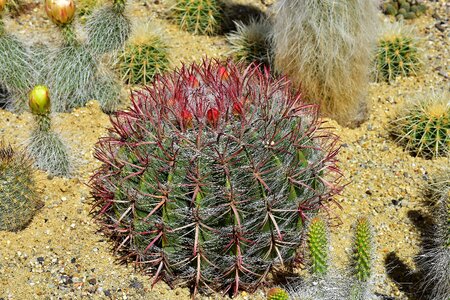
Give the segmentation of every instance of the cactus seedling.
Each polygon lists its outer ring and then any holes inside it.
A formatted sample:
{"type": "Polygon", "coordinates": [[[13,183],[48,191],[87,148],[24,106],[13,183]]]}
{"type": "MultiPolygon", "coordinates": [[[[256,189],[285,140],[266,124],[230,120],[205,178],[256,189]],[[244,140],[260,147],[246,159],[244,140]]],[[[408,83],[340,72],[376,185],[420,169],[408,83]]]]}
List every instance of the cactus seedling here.
{"type": "Polygon", "coordinates": [[[315,275],[322,276],[327,273],[328,265],[328,251],[329,245],[327,227],[325,221],[320,218],[314,218],[311,222],[309,227],[308,238],[308,246],[310,254],[311,264],[311,272],[315,275]]]}
{"type": "Polygon", "coordinates": [[[119,56],[119,68],[123,81],[127,84],[141,84],[145,85],[151,82],[156,74],[161,74],[168,69],[169,65],[167,46],[163,41],[160,36],[151,30],[148,25],[137,27],[125,48],[119,56]]]}
{"type": "Polygon", "coordinates": [[[30,142],[29,140],[28,150],[35,161],[37,167],[46,171],[55,176],[66,176],[70,174],[70,165],[68,155],[68,151],[65,145],[60,139],[58,135],[51,130],[50,103],[49,91],[46,86],[38,85],[30,92],[29,99],[29,103],[30,109],[34,116],[38,127],[32,131],[30,142]]]}
{"type": "Polygon", "coordinates": [[[273,29],[274,57],[274,66],[277,72],[287,75],[300,88],[309,102],[319,103],[323,114],[335,120],[342,125],[356,127],[367,118],[367,92],[369,83],[370,67],[376,40],[378,24],[376,1],[370,0],[283,0],[278,1],[273,29]]]}
{"type": "Polygon", "coordinates": [[[123,47],[131,32],[131,23],[124,13],[125,9],[125,0],[113,0],[113,5],[107,5],[96,10],[92,14],[88,19],[86,25],[87,35],[88,37],[87,44],[91,52],[98,56],[109,52],[117,51],[123,47]]]}
{"type": "Polygon", "coordinates": [[[176,0],[176,4],[170,9],[175,22],[177,23],[182,30],[188,31],[194,34],[207,35],[214,35],[220,32],[222,21],[222,8],[218,0],[176,0]]]}
{"type": "Polygon", "coordinates": [[[422,95],[415,101],[406,105],[403,110],[392,123],[391,127],[391,131],[396,141],[408,151],[414,155],[426,158],[431,158],[448,155],[450,143],[450,96],[448,92],[444,91],[440,92],[433,92],[422,95]]]}
{"type": "Polygon", "coordinates": [[[37,193],[33,176],[33,171],[31,162],[23,153],[14,151],[10,146],[6,146],[0,142],[0,230],[11,231],[18,231],[24,228],[28,224],[39,207],[42,206],[37,197],[37,193]]]}
{"type": "Polygon", "coordinates": [[[292,94],[288,82],[284,79],[272,80],[270,74],[252,66],[245,69],[230,62],[204,61],[202,65],[195,64],[155,78],[150,87],[133,93],[131,109],[119,112],[112,118],[113,128],[110,137],[99,142],[95,155],[103,164],[91,180],[103,231],[116,242],[117,250],[124,254],[124,260],[132,258],[157,280],[162,279],[171,284],[189,286],[194,294],[200,290],[211,289],[236,294],[241,290],[252,291],[267,279],[268,273],[283,265],[288,266],[292,263],[305,232],[303,219],[315,214],[339,188],[337,181],[340,177],[335,165],[335,137],[319,128],[316,107],[303,104],[300,98],[292,94]]]}
{"type": "Polygon", "coordinates": [[[267,293],[267,300],[289,300],[289,294],[283,289],[276,287],[275,288],[271,288],[267,293]]]}
{"type": "Polygon", "coordinates": [[[416,75],[421,66],[421,61],[419,57],[418,43],[414,36],[411,34],[412,30],[399,23],[392,24],[390,23],[385,26],[384,32],[378,40],[377,50],[375,64],[376,64],[377,80],[384,80],[389,82],[396,79],[399,76],[407,76],[416,75]]]}
{"type": "Polygon", "coordinates": [[[240,62],[243,61],[249,64],[254,62],[269,66],[271,65],[271,46],[270,41],[271,25],[267,19],[261,19],[259,20],[251,20],[249,24],[245,24],[241,22],[236,22],[236,31],[230,33],[227,37],[232,49],[230,53],[234,56],[236,60],[240,62]]]}

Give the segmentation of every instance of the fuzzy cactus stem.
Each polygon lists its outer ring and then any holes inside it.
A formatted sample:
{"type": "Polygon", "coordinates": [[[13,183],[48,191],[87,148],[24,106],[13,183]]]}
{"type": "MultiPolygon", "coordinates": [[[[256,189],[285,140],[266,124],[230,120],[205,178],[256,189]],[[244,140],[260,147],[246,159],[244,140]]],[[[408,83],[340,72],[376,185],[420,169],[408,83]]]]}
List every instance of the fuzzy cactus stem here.
{"type": "Polygon", "coordinates": [[[118,13],[123,13],[125,10],[126,4],[126,0],[114,0],[113,2],[113,6],[114,10],[118,13]]]}
{"type": "Polygon", "coordinates": [[[77,46],[79,43],[75,32],[72,23],[68,23],[70,24],[64,24],[59,26],[59,27],[64,38],[65,44],[68,45],[73,46],[77,46]]]}

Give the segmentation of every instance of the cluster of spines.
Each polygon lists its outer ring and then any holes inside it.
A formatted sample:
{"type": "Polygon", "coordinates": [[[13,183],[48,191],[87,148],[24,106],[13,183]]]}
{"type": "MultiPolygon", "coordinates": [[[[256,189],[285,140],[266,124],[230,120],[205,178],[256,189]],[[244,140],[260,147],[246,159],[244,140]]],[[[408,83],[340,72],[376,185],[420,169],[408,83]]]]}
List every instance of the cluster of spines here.
{"type": "Polygon", "coordinates": [[[270,67],[272,58],[271,41],[270,43],[271,26],[270,22],[264,18],[258,20],[254,19],[247,24],[240,22],[235,23],[236,27],[235,31],[227,35],[227,39],[230,44],[232,49],[230,53],[238,62],[257,63],[270,67]]]}
{"type": "Polygon", "coordinates": [[[389,24],[385,25],[384,33],[379,37],[378,42],[375,63],[376,65],[377,79],[390,82],[401,76],[407,76],[416,75],[420,69],[422,64],[418,47],[418,43],[415,38],[404,25],[396,23],[397,24],[389,24]]]}
{"type": "Polygon", "coordinates": [[[118,250],[133,258],[149,273],[174,285],[188,285],[194,293],[200,290],[213,289],[235,294],[240,290],[253,290],[264,281],[275,266],[292,262],[304,231],[302,218],[316,214],[329,196],[340,189],[323,183],[321,179],[327,173],[334,182],[340,176],[332,166],[335,154],[333,137],[326,134],[316,134],[318,124],[316,107],[303,104],[289,92],[288,83],[283,80],[272,81],[270,74],[253,67],[245,69],[235,66],[230,62],[224,64],[206,61],[200,66],[194,64],[157,78],[148,89],[134,93],[130,111],[117,113],[113,121],[115,135],[99,143],[95,156],[104,163],[92,180],[94,193],[104,224],[104,231],[117,242],[118,250]],[[120,170],[112,171],[111,165],[117,163],[120,170]],[[117,137],[123,142],[115,143],[117,137]]]}
{"type": "Polygon", "coordinates": [[[181,29],[195,34],[206,35],[214,35],[219,33],[221,29],[223,15],[220,0],[176,0],[176,4],[170,9],[175,22],[178,24],[181,29]]]}
{"type": "Polygon", "coordinates": [[[38,198],[38,194],[34,179],[34,174],[31,161],[24,153],[15,151],[10,146],[0,143],[0,230],[13,231],[18,231],[26,227],[33,217],[35,213],[41,204],[38,198]]]}
{"type": "Polygon", "coordinates": [[[387,15],[395,16],[397,20],[408,19],[414,19],[417,17],[419,17],[425,13],[427,9],[426,5],[418,0],[390,0],[383,3],[382,6],[383,12],[387,15]]]}
{"type": "Polygon", "coordinates": [[[449,103],[450,95],[447,91],[435,91],[428,92],[418,96],[416,100],[406,104],[403,110],[398,115],[391,125],[391,132],[397,142],[405,148],[405,150],[414,155],[426,158],[431,158],[448,155],[450,143],[450,107],[449,103]]]}

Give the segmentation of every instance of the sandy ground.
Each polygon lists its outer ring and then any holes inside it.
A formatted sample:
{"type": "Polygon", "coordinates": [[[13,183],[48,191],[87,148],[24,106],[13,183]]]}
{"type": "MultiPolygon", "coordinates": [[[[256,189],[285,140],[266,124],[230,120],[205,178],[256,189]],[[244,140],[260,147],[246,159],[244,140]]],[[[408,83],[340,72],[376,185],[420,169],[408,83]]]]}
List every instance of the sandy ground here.
{"type": "MultiPolygon", "coordinates": [[[[107,135],[109,117],[102,113],[97,102],[91,100],[86,107],[54,116],[54,126],[70,147],[77,170],[72,178],[52,177],[41,171],[36,171],[36,178],[45,206],[40,210],[26,229],[18,233],[0,232],[0,299],[190,299],[189,290],[180,288],[173,290],[163,283],[158,283],[152,290],[150,278],[135,271],[132,265],[127,266],[118,264],[107,239],[98,232],[90,214],[90,190],[86,183],[99,163],[92,157],[94,145],[99,137],[107,135]]],[[[448,17],[450,13],[450,6],[443,0],[431,3],[428,15],[414,21],[422,42],[425,65],[423,72],[415,78],[403,78],[392,84],[374,83],[370,85],[371,112],[369,120],[357,129],[342,128],[330,119],[327,123],[341,137],[342,149],[339,155],[340,164],[349,186],[335,200],[343,207],[334,211],[341,221],[341,225],[332,229],[332,259],[338,267],[345,265],[351,242],[350,229],[357,216],[368,215],[374,226],[377,248],[375,286],[379,293],[401,299],[408,299],[404,293],[405,285],[397,285],[385,272],[395,265],[395,255],[410,268],[414,269],[413,259],[419,250],[420,232],[415,224],[421,222],[426,211],[422,191],[428,179],[450,164],[448,158],[429,160],[412,157],[390,140],[387,125],[404,102],[409,101],[427,87],[449,87],[450,66],[448,17]],[[443,19],[443,32],[436,27],[437,16],[431,17],[434,11],[443,19]],[[391,261],[386,267],[386,260],[391,261]]],[[[210,37],[194,36],[180,31],[164,17],[168,4],[156,2],[133,2],[128,9],[130,14],[143,20],[151,20],[159,25],[171,48],[171,58],[174,65],[179,65],[181,61],[198,60],[205,54],[211,57],[223,57],[229,50],[225,37],[210,37]]],[[[30,28],[40,33],[39,39],[52,42],[59,33],[46,18],[41,5],[28,14],[6,22],[9,29],[26,38],[35,34],[30,28]]],[[[17,147],[23,146],[30,134],[33,122],[30,113],[18,115],[0,109],[0,137],[17,147]]],[[[241,294],[236,299],[264,299],[264,292],[262,288],[255,295],[241,294]]],[[[223,299],[218,295],[200,299],[223,299]]],[[[264,9],[261,3],[254,4],[264,9]]],[[[411,286],[414,282],[405,282],[411,286]]]]}

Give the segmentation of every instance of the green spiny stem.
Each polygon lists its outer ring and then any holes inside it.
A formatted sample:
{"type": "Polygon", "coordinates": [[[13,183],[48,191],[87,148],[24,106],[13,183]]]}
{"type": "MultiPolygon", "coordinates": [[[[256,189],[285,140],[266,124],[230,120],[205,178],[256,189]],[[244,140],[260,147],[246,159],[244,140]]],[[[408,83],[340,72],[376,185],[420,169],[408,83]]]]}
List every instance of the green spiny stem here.
{"type": "Polygon", "coordinates": [[[358,280],[364,282],[368,281],[371,275],[372,261],[371,254],[372,256],[372,235],[369,222],[366,218],[360,218],[357,223],[355,233],[354,257],[355,265],[355,274],[358,280]]]}
{"type": "Polygon", "coordinates": [[[308,245],[310,253],[311,260],[311,264],[312,274],[320,276],[326,274],[328,267],[328,245],[327,228],[326,224],[322,219],[318,218],[314,218],[311,222],[309,230],[309,234],[308,245]]]}
{"type": "Polygon", "coordinates": [[[64,40],[67,45],[74,46],[78,45],[78,41],[75,33],[74,30],[72,23],[68,23],[70,24],[67,24],[60,26],[60,28],[64,38],[64,40]]]}
{"type": "Polygon", "coordinates": [[[51,128],[51,119],[48,113],[43,115],[35,115],[36,120],[38,124],[38,127],[39,131],[45,132],[49,132],[51,128]]]}

